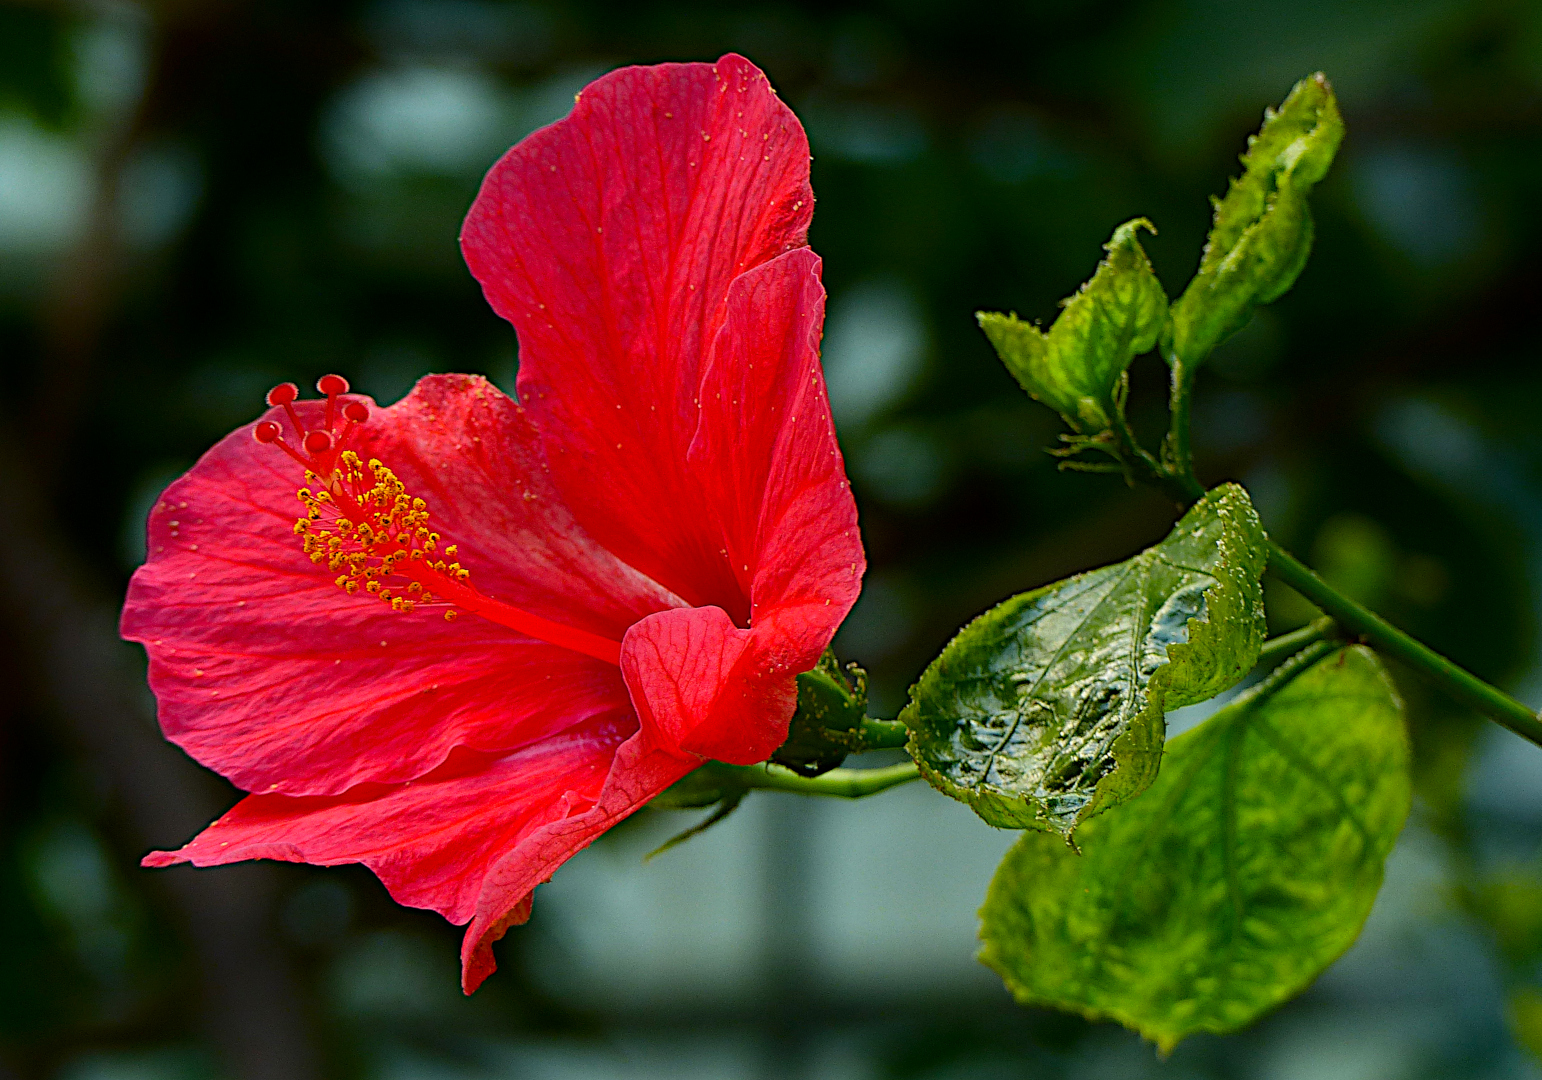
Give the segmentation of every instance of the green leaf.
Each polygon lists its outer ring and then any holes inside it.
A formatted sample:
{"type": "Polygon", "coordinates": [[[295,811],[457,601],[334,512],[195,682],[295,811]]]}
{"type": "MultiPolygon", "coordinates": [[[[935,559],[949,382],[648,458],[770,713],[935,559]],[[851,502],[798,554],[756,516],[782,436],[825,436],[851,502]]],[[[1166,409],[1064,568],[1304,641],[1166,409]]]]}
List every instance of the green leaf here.
{"type": "Polygon", "coordinates": [[[1161,775],[1144,797],[1079,829],[1080,854],[1053,837],[1026,834],[1001,863],[982,909],[982,961],[997,971],[1020,1002],[1115,1019],[1168,1050],[1194,1031],[1233,1031],[1302,990],[1356,939],[1382,882],[1383,866],[1410,809],[1409,753],[1399,700],[1385,672],[1369,649],[1318,643],[1284,665],[1264,684],[1169,745],[1161,775]]]}
{"type": "Polygon", "coordinates": [[[1007,368],[1031,396],[1059,411],[1077,432],[1108,430],[1120,409],[1125,371],[1135,357],[1154,348],[1167,318],[1167,298],[1139,242],[1138,233],[1141,228],[1156,232],[1149,221],[1141,217],[1119,226],[1105,247],[1107,254],[1090,281],[1063,303],[1063,310],[1047,334],[1013,314],[977,312],[978,322],[1007,368]]]}
{"type": "Polygon", "coordinates": [[[1320,73],[1299,81],[1278,111],[1266,110],[1263,128],[1249,139],[1249,150],[1242,156],[1243,176],[1231,180],[1226,197],[1214,200],[1214,221],[1198,272],[1172,308],[1170,338],[1163,347],[1169,356],[1192,366],[1199,364],[1218,343],[1245,325],[1257,306],[1272,302],[1292,286],[1309,257],[1313,238],[1313,221],[1306,197],[1327,172],[1345,131],[1329,80],[1320,73]]]}
{"type": "Polygon", "coordinates": [[[1166,710],[1207,699],[1238,682],[1253,666],[1265,633],[1260,578],[1266,561],[1265,536],[1246,493],[1237,485],[1222,485],[1196,504],[1161,543],[1130,559],[1009,599],[965,626],[924,672],[900,718],[912,731],[907,748],[932,786],[968,804],[990,825],[1070,833],[1080,820],[1140,793],[1155,779],[1160,762],[1166,710]]]}

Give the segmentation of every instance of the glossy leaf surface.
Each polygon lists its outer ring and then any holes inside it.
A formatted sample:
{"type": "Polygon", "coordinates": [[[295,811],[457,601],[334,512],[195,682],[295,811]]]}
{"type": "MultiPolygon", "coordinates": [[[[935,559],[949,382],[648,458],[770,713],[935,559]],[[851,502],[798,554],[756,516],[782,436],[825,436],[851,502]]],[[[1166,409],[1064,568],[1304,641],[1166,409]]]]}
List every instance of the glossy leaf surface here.
{"type": "Polygon", "coordinates": [[[1162,542],[1131,559],[1013,597],[971,622],[951,641],[920,678],[901,717],[912,732],[908,748],[926,778],[938,789],[966,803],[991,825],[1069,833],[1086,817],[1143,791],[1155,779],[1161,758],[1165,710],[1207,699],[1241,680],[1257,659],[1264,632],[1260,577],[1265,563],[1264,534],[1245,491],[1224,484],[1195,505],[1162,542]]]}
{"type": "Polygon", "coordinates": [[[1019,1001],[1116,1019],[1167,1049],[1195,1031],[1230,1032],[1302,990],[1355,940],[1381,885],[1384,863],[1406,818],[1410,801],[1409,755],[1399,700],[1383,668],[1367,648],[1319,645],[1286,665],[1269,682],[1169,744],[1161,775],[1143,798],[1087,824],[1077,834],[1081,855],[1053,836],[1025,835],[998,868],[982,912],[983,960],[1002,976],[1019,1001]]]}
{"type": "Polygon", "coordinates": [[[1313,237],[1313,221],[1306,197],[1326,173],[1343,138],[1344,127],[1331,86],[1320,72],[1299,82],[1278,110],[1267,110],[1261,130],[1249,139],[1248,151],[1242,156],[1243,176],[1232,179],[1225,197],[1216,200],[1213,224],[1198,272],[1172,308],[1171,338],[1166,348],[1170,355],[1190,365],[1200,363],[1216,344],[1245,325],[1257,306],[1271,303],[1291,287],[1309,258],[1313,237]]]}
{"type": "Polygon", "coordinates": [[[1109,428],[1118,408],[1124,372],[1135,357],[1154,348],[1167,318],[1167,298],[1137,238],[1141,227],[1155,232],[1149,221],[1141,217],[1119,226],[1105,247],[1107,254],[1091,280],[1064,302],[1064,308],[1047,333],[1012,314],[977,312],[978,322],[1005,365],[1029,395],[1059,411],[1076,431],[1095,433],[1109,428]]]}

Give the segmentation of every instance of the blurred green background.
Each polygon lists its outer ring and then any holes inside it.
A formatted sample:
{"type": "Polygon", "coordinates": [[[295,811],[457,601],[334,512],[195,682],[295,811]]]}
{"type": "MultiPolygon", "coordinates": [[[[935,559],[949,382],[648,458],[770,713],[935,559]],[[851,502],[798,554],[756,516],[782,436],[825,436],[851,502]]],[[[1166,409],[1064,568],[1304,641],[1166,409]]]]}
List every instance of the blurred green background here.
{"type": "MultiPolygon", "coordinates": [[[[1347,589],[1535,705],[1542,696],[1542,435],[1535,424],[1542,294],[1542,6],[1534,0],[1108,0],[795,3],[197,0],[3,3],[0,12],[0,490],[7,539],[0,590],[0,1077],[73,1080],[390,1078],[987,1080],[1155,1077],[1361,1080],[1542,1077],[1525,1046],[1542,1044],[1542,753],[1403,681],[1417,748],[1419,802],[1365,936],[1312,990],[1239,1037],[1192,1039],[1165,1061],[1122,1030],[1017,1007],[972,956],[975,909],[1009,836],[918,785],[845,806],[758,794],[723,827],[646,865],[640,856],[692,816],[647,812],[581,855],[540,892],[534,919],[501,945],[501,972],[469,1001],[456,988],[457,931],[432,914],[396,908],[367,871],[264,864],[208,872],[138,870],[146,849],[179,845],[236,795],[157,737],[138,652],[115,640],[114,619],[151,500],[212,441],[256,413],[268,385],[340,371],[385,403],[427,371],[479,371],[512,388],[517,346],[461,265],[455,236],[484,169],[514,140],[563,114],[582,84],[615,65],[742,52],[763,66],[810,130],[818,206],[812,234],[830,292],[825,368],[861,511],[872,570],[837,648],[873,670],[876,709],[888,712],[957,624],[1003,596],[1128,554],[1166,531],[1173,508],[1112,478],[1060,474],[1047,454],[1058,423],[1017,391],[972,323],[981,306],[1045,320],[1092,270],[1114,225],[1147,214],[1162,231],[1146,245],[1171,294],[1195,268],[1209,210],[1264,107],[1315,68],[1334,79],[1350,130],[1340,161],[1317,195],[1318,251],[1295,290],[1220,349],[1201,381],[1196,416],[1201,475],[1245,482],[1272,533],[1347,589]]],[[[1161,429],[1164,369],[1150,357],[1135,365],[1131,413],[1144,431],[1161,429]]],[[[1273,594],[1277,630],[1306,617],[1298,598],[1273,594]]]]}

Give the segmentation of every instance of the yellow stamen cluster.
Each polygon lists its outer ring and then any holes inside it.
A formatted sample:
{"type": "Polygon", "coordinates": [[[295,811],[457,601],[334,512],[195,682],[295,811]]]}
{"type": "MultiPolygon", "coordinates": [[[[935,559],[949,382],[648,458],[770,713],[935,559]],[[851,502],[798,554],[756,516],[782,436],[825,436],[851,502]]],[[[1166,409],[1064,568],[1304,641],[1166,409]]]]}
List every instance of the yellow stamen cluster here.
{"type": "MultiPolygon", "coordinates": [[[[426,569],[449,581],[464,581],[470,573],[457,562],[435,557],[441,536],[428,527],[429,512],[423,499],[410,496],[393,471],[374,458],[365,465],[354,451],[344,451],[328,481],[308,472],[306,477],[316,488],[301,488],[297,495],[306,512],[293,527],[311,561],[336,573],[335,584],[351,596],[363,591],[388,603],[397,612],[410,612],[418,605],[436,602],[434,597],[417,578],[426,569]],[[410,577],[402,573],[404,562],[420,563],[410,577]]],[[[441,553],[453,561],[458,550],[452,543],[441,553]]],[[[447,610],[446,619],[453,619],[455,613],[447,610]]]]}

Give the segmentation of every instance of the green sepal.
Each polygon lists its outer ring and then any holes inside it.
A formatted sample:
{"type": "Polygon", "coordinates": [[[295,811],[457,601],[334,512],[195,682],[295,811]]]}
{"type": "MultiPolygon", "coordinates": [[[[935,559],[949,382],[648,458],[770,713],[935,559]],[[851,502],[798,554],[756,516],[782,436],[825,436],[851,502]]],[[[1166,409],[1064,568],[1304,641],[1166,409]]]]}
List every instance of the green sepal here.
{"type": "Polygon", "coordinates": [[[1406,818],[1411,798],[1409,755],[1400,702],[1384,670],[1369,649],[1318,643],[1281,667],[1266,683],[1169,744],[1161,775],[1142,798],[1079,829],[1080,853],[1054,837],[1025,834],[999,866],[982,909],[982,961],[999,973],[1021,1004],[1050,1006],[1123,1023],[1167,1050],[1192,1033],[1233,1031],[1303,990],[1356,939],[1379,889],[1385,863],[1406,818]]]}
{"type": "Polygon", "coordinates": [[[1148,219],[1138,218],[1119,226],[1105,247],[1107,254],[1092,277],[1076,294],[1062,302],[1063,309],[1047,333],[1012,314],[977,312],[979,324],[1009,371],[1029,395],[1058,411],[1076,432],[1095,433],[1108,430],[1121,413],[1125,372],[1133,358],[1155,347],[1167,319],[1167,298],[1137,237],[1141,228],[1156,232],[1148,219]]]}
{"type": "Polygon", "coordinates": [[[644,857],[644,861],[648,861],[722,822],[737,809],[751,789],[743,783],[741,775],[714,762],[708,762],[679,779],[648,802],[649,809],[676,810],[698,809],[715,806],[715,810],[696,824],[671,837],[644,857]]]}
{"type": "Polygon", "coordinates": [[[1266,110],[1264,123],[1241,158],[1244,174],[1231,180],[1225,197],[1214,200],[1214,219],[1198,272],[1172,307],[1170,328],[1164,336],[1163,349],[1169,360],[1197,366],[1217,344],[1246,324],[1257,306],[1273,302],[1293,285],[1311,253],[1314,221],[1306,197],[1329,169],[1345,132],[1332,87],[1319,72],[1298,82],[1278,110],[1266,110]]]}
{"type": "MultiPolygon", "coordinates": [[[[748,793],[747,789],[740,789],[724,796],[713,812],[701,821],[674,835],[644,856],[644,863],[701,834],[723,821],[737,809],[748,793]]],[[[659,806],[656,799],[649,805],[664,809],[680,808],[682,807],[659,806]]]]}
{"type": "Polygon", "coordinates": [[[848,754],[866,749],[861,731],[867,710],[867,679],[865,671],[855,663],[842,667],[832,650],[827,649],[814,669],[797,677],[797,708],[791,723],[787,740],[773,754],[770,760],[804,776],[817,776],[840,766],[848,754]]]}
{"type": "Polygon", "coordinates": [[[1267,556],[1263,529],[1244,489],[1228,483],[1196,503],[1163,541],[1133,558],[1011,598],[965,626],[923,673],[900,717],[910,730],[908,750],[931,785],[969,805],[991,825],[1070,834],[1079,821],[1141,793],[1158,775],[1167,710],[1211,698],[1246,676],[1258,657],[1265,631],[1261,579],[1267,556]]]}

